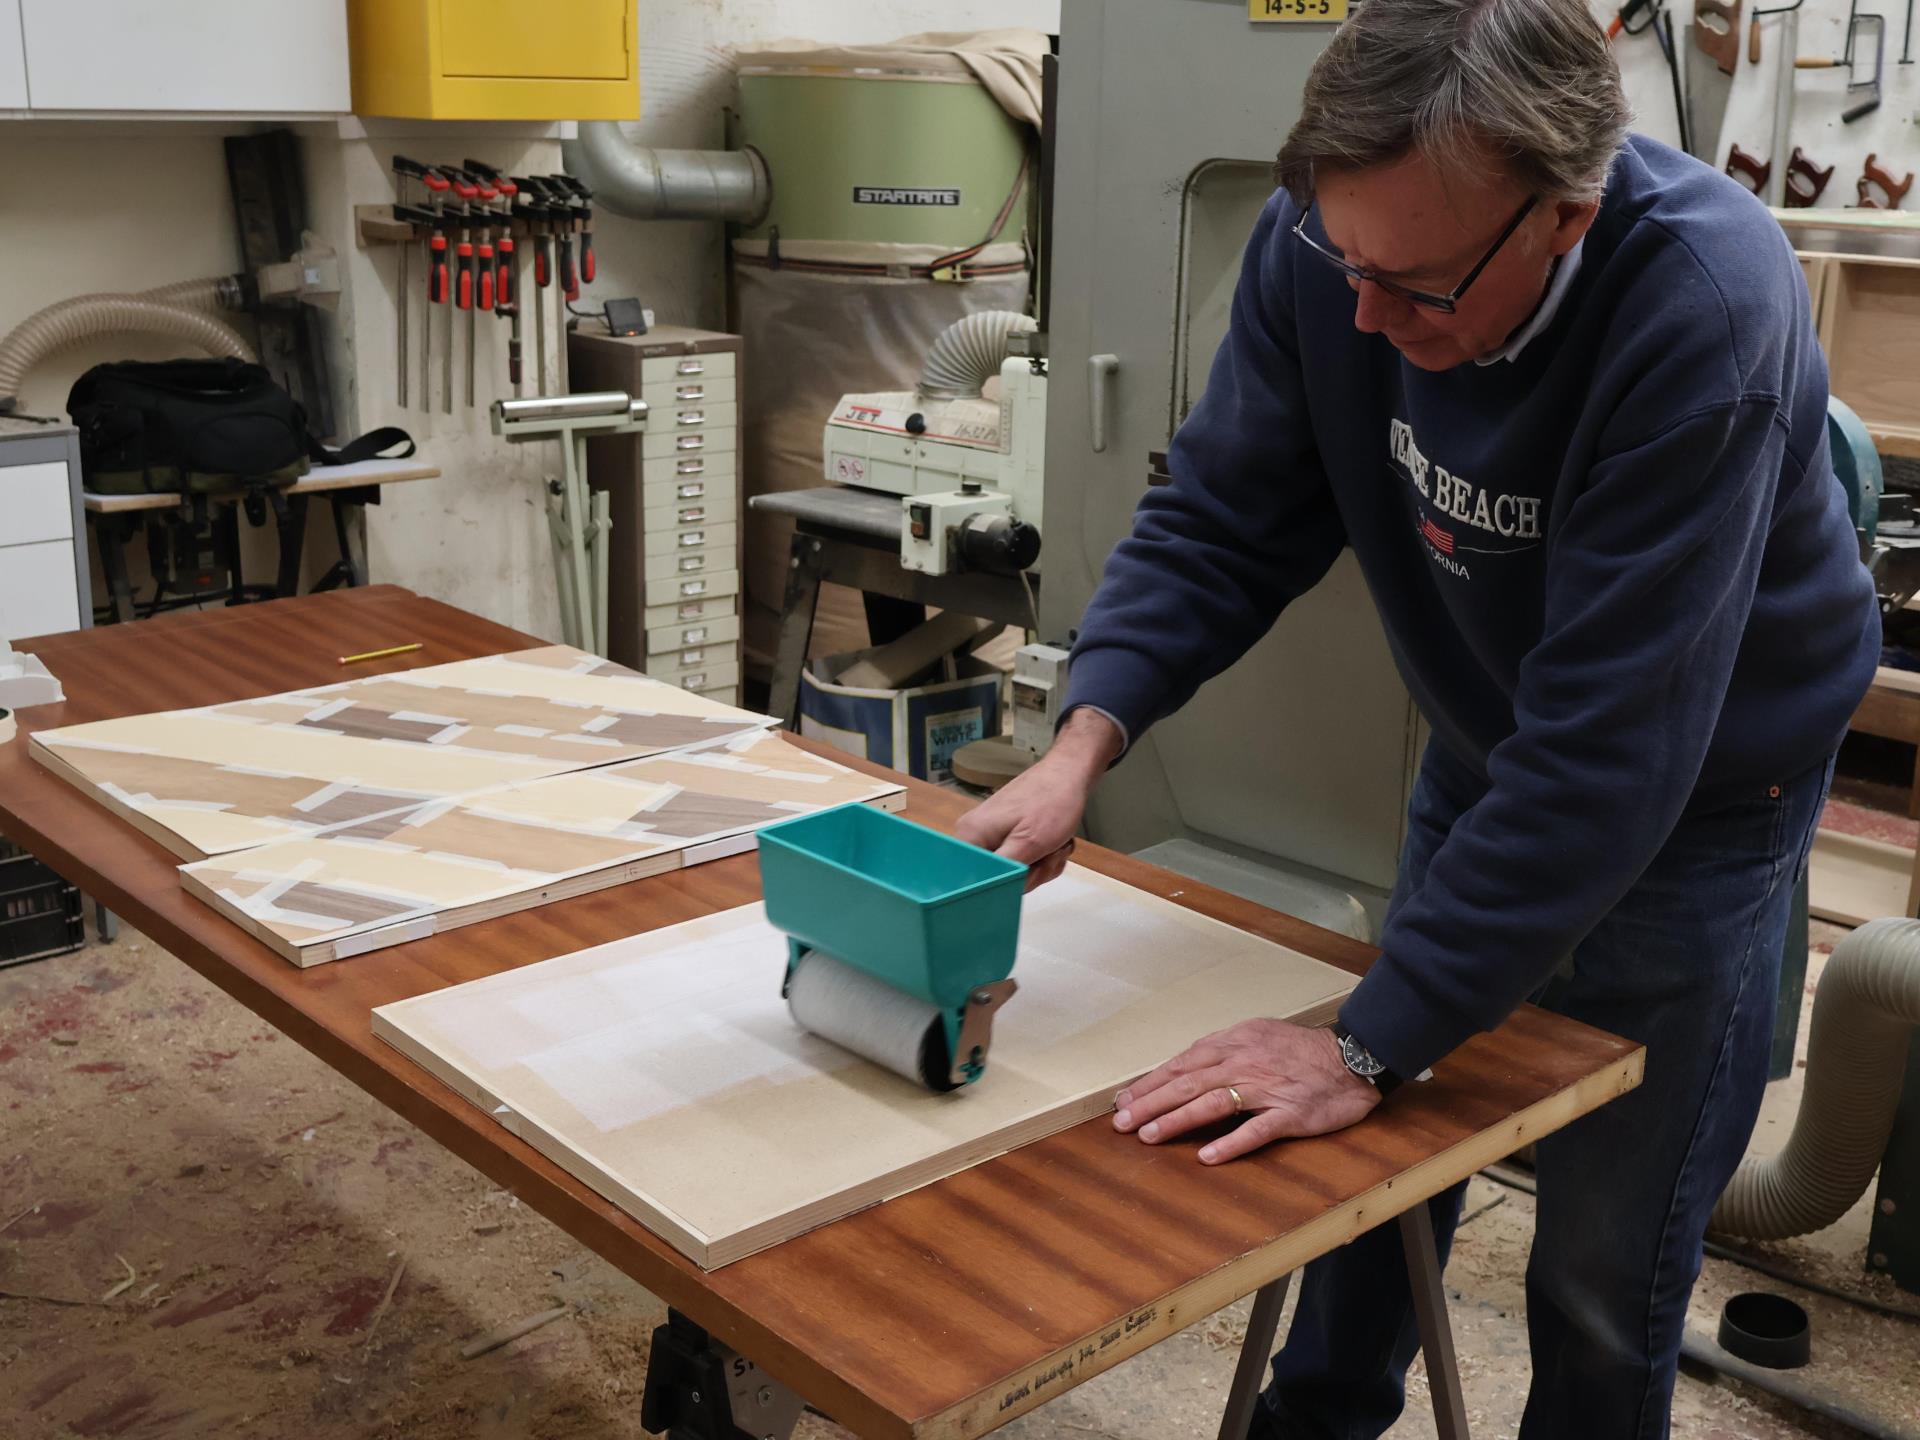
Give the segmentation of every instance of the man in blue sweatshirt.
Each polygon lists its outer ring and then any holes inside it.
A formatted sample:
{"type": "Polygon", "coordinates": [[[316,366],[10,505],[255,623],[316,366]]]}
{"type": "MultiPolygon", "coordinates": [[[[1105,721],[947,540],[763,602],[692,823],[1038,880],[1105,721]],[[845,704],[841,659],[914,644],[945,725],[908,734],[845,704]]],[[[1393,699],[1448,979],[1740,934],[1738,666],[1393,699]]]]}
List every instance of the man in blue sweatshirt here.
{"type": "MultiPolygon", "coordinates": [[[[1073,654],[1067,716],[1049,756],[968,818],[963,835],[1055,874],[1096,779],[1139,736],[1242,654],[1351,546],[1405,682],[1431,727],[1380,955],[1328,1033],[1255,1017],[1201,1041],[1118,1096],[1115,1126],[1153,1144],[1245,1114],[1197,1157],[1218,1164],[1276,1139],[1345,1127],[1570,968],[1548,1004],[1648,1046],[1644,1085],[1539,1145],[1537,1233],[1526,1284],[1535,1379],[1520,1433],[1528,1440],[1665,1436],[1684,1317],[1711,1206],[1742,1156],[1763,1090],[1788,904],[1850,715],[1871,679],[1880,640],[1876,604],[1825,444],[1827,377],[1799,268],[1781,228],[1741,186],[1628,128],[1628,112],[1608,46],[1582,0],[1367,0],[1317,62],[1247,251],[1227,333],[1203,396],[1173,440],[1170,485],[1148,491],[1087,612],[1073,654]]],[[[1372,1438],[1394,1422],[1417,1341],[1398,1233],[1388,1225],[1311,1266],[1254,1435],[1372,1438]]],[[[1444,1254],[1465,1187],[1431,1203],[1444,1254]]]]}

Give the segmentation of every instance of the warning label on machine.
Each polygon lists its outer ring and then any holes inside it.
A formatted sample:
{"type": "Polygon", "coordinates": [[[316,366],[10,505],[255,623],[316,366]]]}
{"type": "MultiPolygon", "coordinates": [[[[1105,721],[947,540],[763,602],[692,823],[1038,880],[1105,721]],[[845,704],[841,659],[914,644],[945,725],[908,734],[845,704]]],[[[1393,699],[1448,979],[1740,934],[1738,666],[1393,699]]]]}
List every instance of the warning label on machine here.
{"type": "Polygon", "coordinates": [[[958,207],[961,203],[961,190],[957,188],[919,188],[855,186],[853,190],[853,203],[860,204],[949,207],[958,207]]]}

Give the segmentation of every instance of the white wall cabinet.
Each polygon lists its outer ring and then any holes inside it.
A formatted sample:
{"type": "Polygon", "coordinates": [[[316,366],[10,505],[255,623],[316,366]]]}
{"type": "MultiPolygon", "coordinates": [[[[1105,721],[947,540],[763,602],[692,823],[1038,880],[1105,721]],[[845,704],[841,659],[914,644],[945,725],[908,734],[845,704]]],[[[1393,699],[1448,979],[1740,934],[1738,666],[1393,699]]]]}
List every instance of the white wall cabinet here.
{"type": "Polygon", "coordinates": [[[351,111],[346,0],[4,0],[0,0],[0,41],[0,105],[54,118],[64,113],[287,114],[339,114],[351,111]],[[8,77],[8,44],[24,51],[24,97],[11,100],[8,77]]]}
{"type": "Polygon", "coordinates": [[[19,0],[0,0],[0,109],[24,109],[28,103],[24,50],[20,23],[19,0]]]}

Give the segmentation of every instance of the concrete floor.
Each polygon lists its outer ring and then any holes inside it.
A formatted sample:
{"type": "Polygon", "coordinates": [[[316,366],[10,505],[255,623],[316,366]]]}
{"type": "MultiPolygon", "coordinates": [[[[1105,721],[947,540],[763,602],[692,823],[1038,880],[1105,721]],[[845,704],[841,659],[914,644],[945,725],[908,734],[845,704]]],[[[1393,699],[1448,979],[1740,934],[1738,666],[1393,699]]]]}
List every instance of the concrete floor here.
{"type": "MultiPolygon", "coordinates": [[[[598,1437],[635,1437],[647,1339],[664,1312],[653,1298],[359,1092],[140,936],[0,974],[0,1436],[598,1437]],[[567,1316],[473,1361],[459,1355],[467,1340],[559,1304],[567,1316]]],[[[1212,1434],[1245,1328],[1245,1304],[1217,1315],[1002,1431],[1021,1440],[1148,1440],[1212,1434]]],[[[1524,1400],[1526,1356],[1521,1281],[1532,1216],[1529,1196],[1477,1179],[1449,1277],[1467,1398],[1478,1436],[1512,1434],[1524,1400]]],[[[1920,1323],[1878,1317],[1819,1296],[1799,1296],[1814,1315],[1816,1362],[1800,1375],[1866,1412],[1920,1429],[1920,1323]]],[[[1846,1435],[1749,1390],[1682,1378],[1674,1434],[1714,1440],[1846,1435]]],[[[1860,1273],[1864,1208],[1837,1228],[1772,1252],[1831,1281],[1894,1299],[1884,1280],[1870,1287],[1860,1273]]],[[[1710,1334],[1725,1295],[1771,1282],[1711,1260],[1695,1301],[1695,1324],[1710,1334]]],[[[1780,1084],[1758,1143],[1778,1144],[1797,1097],[1793,1082],[1780,1084]]],[[[1433,1434],[1419,1378],[1398,1438],[1433,1434]]],[[[845,1433],[812,1418],[801,1429],[812,1440],[845,1433]]]]}

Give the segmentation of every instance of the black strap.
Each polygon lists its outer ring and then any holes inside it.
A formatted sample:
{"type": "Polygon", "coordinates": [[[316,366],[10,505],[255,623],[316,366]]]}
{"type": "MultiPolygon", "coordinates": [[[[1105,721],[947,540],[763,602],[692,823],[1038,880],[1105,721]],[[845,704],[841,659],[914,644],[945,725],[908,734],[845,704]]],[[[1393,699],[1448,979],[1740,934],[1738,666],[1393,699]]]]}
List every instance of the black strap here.
{"type": "Polygon", "coordinates": [[[399,427],[387,426],[368,432],[336,450],[330,449],[313,437],[308,437],[309,457],[321,465],[346,465],[376,458],[403,459],[415,455],[416,445],[409,433],[399,427]],[[405,449],[394,455],[381,455],[384,450],[404,443],[405,449]]]}
{"type": "Polygon", "coordinates": [[[1022,160],[1011,189],[987,234],[974,245],[943,255],[930,262],[929,269],[935,272],[960,266],[980,253],[997,239],[1011,218],[1027,182],[1032,156],[1031,147],[1023,150],[1022,160]]]}

